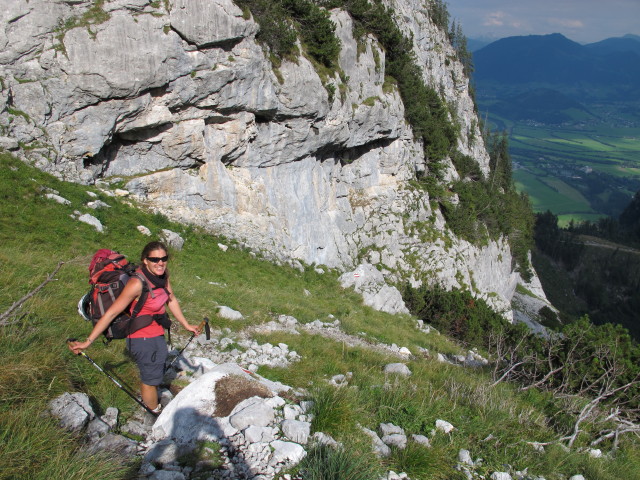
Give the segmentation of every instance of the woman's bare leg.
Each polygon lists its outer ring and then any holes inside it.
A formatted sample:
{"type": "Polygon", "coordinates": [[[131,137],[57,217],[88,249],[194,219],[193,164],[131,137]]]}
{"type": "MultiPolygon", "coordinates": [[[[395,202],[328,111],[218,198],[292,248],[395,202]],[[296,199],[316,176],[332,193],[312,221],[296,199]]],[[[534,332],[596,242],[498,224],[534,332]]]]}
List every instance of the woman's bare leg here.
{"type": "Polygon", "coordinates": [[[141,382],[141,394],[143,403],[149,408],[153,410],[158,406],[158,400],[157,387],[155,386],[147,385],[141,382]]]}

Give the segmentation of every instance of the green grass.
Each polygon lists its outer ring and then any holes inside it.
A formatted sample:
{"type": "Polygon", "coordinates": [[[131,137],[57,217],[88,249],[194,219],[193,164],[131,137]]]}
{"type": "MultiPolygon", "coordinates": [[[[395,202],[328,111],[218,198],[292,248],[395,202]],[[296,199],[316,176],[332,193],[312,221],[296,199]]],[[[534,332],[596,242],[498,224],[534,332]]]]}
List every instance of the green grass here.
{"type": "Polygon", "coordinates": [[[336,449],[324,446],[318,446],[311,448],[307,455],[296,470],[302,473],[307,480],[368,480],[379,477],[383,472],[375,458],[365,445],[360,444],[356,449],[352,443],[349,449],[342,448],[336,449]]]}
{"type": "MultiPolygon", "coordinates": [[[[65,183],[29,167],[6,154],[0,156],[0,313],[40,284],[61,260],[65,262],[57,277],[19,309],[14,323],[0,328],[0,479],[25,478],[64,478],[121,479],[135,477],[136,459],[121,467],[105,456],[82,456],[76,438],[62,433],[51,419],[41,416],[49,401],[66,391],[86,391],[99,414],[111,405],[120,408],[123,422],[137,410],[136,404],[86,361],[69,353],[64,340],[71,336],[84,338],[91,328],[76,312],[77,299],[87,290],[88,261],[96,248],[109,247],[122,251],[134,262],[147,239],[135,227],[144,224],[156,235],[163,227],[179,232],[186,241],[183,251],[173,252],[170,266],[174,287],[188,319],[195,322],[208,315],[215,327],[241,328],[271,320],[275,314],[294,315],[302,324],[318,319],[327,321],[329,313],[340,320],[343,331],[369,340],[406,346],[416,354],[420,346],[434,353],[464,353],[460,347],[443,335],[420,333],[409,315],[391,316],[363,306],[361,297],[339,286],[336,271],[322,275],[309,268],[303,272],[271,264],[234,246],[234,242],[169,222],[164,217],[143,212],[87,186],[65,183]],[[96,215],[107,228],[103,234],[69,216],[76,210],[96,215]],[[227,305],[242,312],[246,318],[243,322],[224,321],[214,315],[217,305],[227,305]],[[91,199],[86,191],[93,191],[112,208],[94,211],[84,205],[91,199]],[[43,197],[48,186],[72,202],[68,207],[43,197]],[[217,246],[218,242],[231,246],[225,253],[217,246]]],[[[260,374],[309,391],[308,398],[316,400],[313,430],[329,433],[349,448],[349,456],[327,451],[309,458],[330,458],[324,467],[316,461],[317,478],[349,478],[345,472],[358,470],[358,459],[362,457],[373,472],[406,471],[412,479],[464,479],[454,468],[459,448],[470,449],[473,457],[484,457],[486,471],[502,470],[505,463],[553,479],[586,471],[590,480],[640,479],[638,444],[629,438],[622,439],[623,448],[613,460],[593,460],[578,452],[540,455],[522,441],[547,441],[558,435],[554,400],[539,392],[518,393],[510,384],[490,388],[490,372],[446,365],[429,358],[416,357],[407,363],[413,374],[404,380],[384,376],[383,367],[397,358],[313,335],[276,333],[256,337],[259,342],[286,343],[301,355],[301,360],[288,369],[261,367],[260,374]],[[372,456],[358,424],[377,431],[380,422],[399,424],[409,434],[424,434],[432,439],[430,450],[414,444],[382,461],[372,456]],[[349,387],[336,390],[325,382],[335,374],[353,372],[349,387]],[[451,422],[457,429],[449,435],[430,433],[439,417],[451,422]]],[[[87,353],[135,390],[137,386],[137,370],[123,353],[123,342],[113,342],[108,348],[96,342],[87,353]]]]}
{"type": "Polygon", "coordinates": [[[581,222],[585,221],[596,222],[599,220],[598,219],[606,217],[606,215],[594,213],[593,214],[585,213],[574,213],[570,214],[562,214],[558,215],[558,225],[561,229],[567,227],[572,220],[575,222],[581,222]]]}
{"type": "Polygon", "coordinates": [[[551,210],[560,214],[574,214],[575,212],[594,213],[586,199],[578,192],[567,185],[557,178],[532,173],[522,169],[516,169],[514,173],[515,185],[518,190],[527,192],[533,208],[537,212],[543,212],[547,210],[551,210]]]}

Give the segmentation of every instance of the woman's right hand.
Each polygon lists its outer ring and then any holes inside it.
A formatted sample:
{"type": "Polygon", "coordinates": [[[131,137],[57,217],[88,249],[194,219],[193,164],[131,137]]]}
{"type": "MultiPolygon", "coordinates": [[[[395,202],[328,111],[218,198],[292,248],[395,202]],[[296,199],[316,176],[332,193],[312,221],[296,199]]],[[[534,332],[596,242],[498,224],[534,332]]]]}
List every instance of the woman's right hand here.
{"type": "Polygon", "coordinates": [[[84,350],[88,348],[93,342],[87,340],[84,342],[72,341],[68,342],[68,346],[71,351],[75,354],[78,355],[84,350]]]}

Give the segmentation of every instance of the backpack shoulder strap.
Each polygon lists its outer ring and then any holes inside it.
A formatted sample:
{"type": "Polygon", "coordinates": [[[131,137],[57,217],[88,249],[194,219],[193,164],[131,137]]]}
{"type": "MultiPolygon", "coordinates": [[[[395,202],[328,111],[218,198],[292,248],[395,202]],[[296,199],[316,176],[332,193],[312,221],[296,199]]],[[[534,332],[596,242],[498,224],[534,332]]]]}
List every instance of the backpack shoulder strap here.
{"type": "Polygon", "coordinates": [[[153,291],[149,289],[148,282],[145,276],[140,272],[134,272],[132,276],[134,276],[139,279],[142,283],[142,291],[134,308],[131,313],[130,317],[133,318],[137,317],[143,307],[150,293],[152,298],[155,298],[153,291]]]}

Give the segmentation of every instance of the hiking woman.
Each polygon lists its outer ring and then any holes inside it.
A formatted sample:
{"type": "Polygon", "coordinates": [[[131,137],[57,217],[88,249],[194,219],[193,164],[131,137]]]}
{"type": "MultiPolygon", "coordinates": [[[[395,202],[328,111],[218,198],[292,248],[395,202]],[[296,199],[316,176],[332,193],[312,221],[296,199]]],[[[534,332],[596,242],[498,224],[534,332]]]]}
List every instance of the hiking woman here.
{"type": "MultiPolygon", "coordinates": [[[[147,244],[141,253],[141,265],[137,272],[145,278],[150,291],[138,316],[155,316],[150,324],[128,335],[126,342],[128,350],[135,360],[140,372],[142,400],[149,409],[159,412],[161,408],[158,397],[157,387],[163,380],[165,363],[168,353],[167,345],[164,338],[163,319],[167,319],[165,311],[166,304],[173,316],[188,331],[199,334],[199,328],[188,323],[182,312],[178,301],[173,292],[167,269],[169,258],[167,247],[163,243],[154,241],[147,244]]],[[[76,355],[88,348],[102,333],[111,324],[112,320],[131,305],[132,310],[143,289],[143,281],[136,276],[132,276],[116,300],[95,325],[85,342],[70,342],[69,347],[76,355]]]]}

